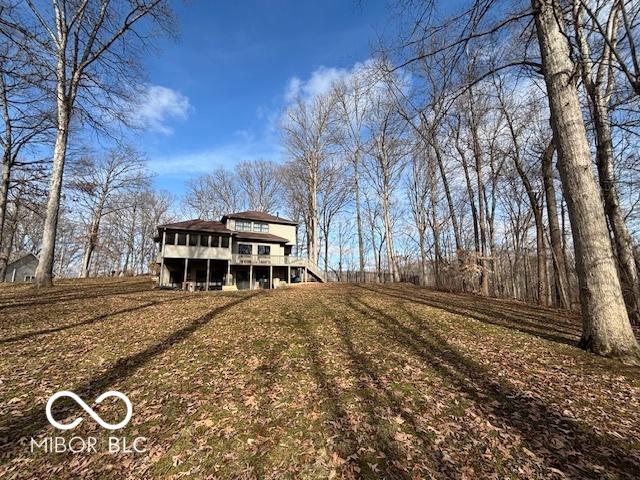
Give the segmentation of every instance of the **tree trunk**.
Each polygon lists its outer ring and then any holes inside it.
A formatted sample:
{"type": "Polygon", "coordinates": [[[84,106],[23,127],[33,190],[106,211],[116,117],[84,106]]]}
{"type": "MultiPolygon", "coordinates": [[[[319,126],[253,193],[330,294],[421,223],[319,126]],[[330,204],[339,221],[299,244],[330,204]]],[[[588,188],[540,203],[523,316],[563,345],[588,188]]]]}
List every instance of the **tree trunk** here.
{"type": "Polygon", "coordinates": [[[4,231],[8,202],[8,193],[10,184],[11,162],[10,152],[6,150],[3,155],[2,170],[2,178],[0,182],[0,282],[3,282],[5,278],[8,259],[5,254],[4,243],[6,241],[4,231]]]}
{"type": "Polygon", "coordinates": [[[396,264],[394,248],[391,225],[390,224],[389,201],[388,188],[385,184],[382,201],[383,217],[386,241],[387,259],[392,282],[398,282],[400,281],[396,264]]]}
{"type": "Polygon", "coordinates": [[[599,181],[604,201],[605,212],[612,232],[621,285],[628,314],[631,321],[636,324],[640,324],[640,282],[635,263],[633,241],[626,224],[620,204],[615,180],[613,150],[611,130],[607,110],[600,95],[594,92],[593,105],[593,113],[597,142],[597,152],[596,159],[599,181]]]}
{"type": "Polygon", "coordinates": [[[487,247],[487,236],[485,216],[484,195],[484,187],[482,171],[482,155],[475,114],[472,89],[470,91],[469,99],[470,113],[470,127],[472,139],[472,148],[475,161],[476,178],[477,184],[478,210],[478,221],[480,234],[481,252],[480,264],[481,268],[480,291],[483,296],[489,296],[489,267],[487,247]]]}
{"type": "Polygon", "coordinates": [[[577,273],[579,281],[583,328],[580,346],[599,355],[619,358],[627,363],[640,364],[640,348],[635,338],[629,322],[611,249],[604,212],[591,168],[591,156],[577,90],[573,77],[575,69],[571,59],[567,40],[562,29],[562,16],[557,0],[532,0],[536,26],[556,143],[559,153],[558,167],[567,201],[575,248],[577,273]]]}
{"type": "Polygon", "coordinates": [[[533,213],[536,233],[537,284],[536,295],[538,304],[544,306],[548,306],[549,302],[548,295],[548,282],[546,264],[546,247],[544,237],[543,208],[540,204],[533,186],[523,168],[517,136],[512,123],[508,111],[504,108],[504,113],[507,121],[514,145],[515,154],[514,157],[514,164],[524,186],[533,213]]]}
{"type": "Polygon", "coordinates": [[[365,250],[363,230],[361,210],[360,185],[359,170],[360,159],[356,156],[354,160],[354,179],[355,199],[356,221],[359,255],[359,273],[360,277],[359,281],[365,282],[365,250]]]}
{"type": "Polygon", "coordinates": [[[80,278],[88,278],[89,274],[92,257],[94,251],[97,243],[98,238],[99,224],[99,218],[94,218],[90,225],[89,232],[85,246],[85,250],[83,256],[82,266],[80,274],[80,278]]]}
{"type": "Polygon", "coordinates": [[[434,134],[431,142],[433,147],[440,174],[443,184],[453,230],[457,256],[459,257],[462,250],[462,240],[454,204],[451,193],[447,175],[439,144],[435,138],[434,134]]]}
{"type": "Polygon", "coordinates": [[[555,305],[565,309],[570,308],[570,302],[567,291],[568,283],[566,272],[564,252],[562,246],[562,241],[560,228],[558,218],[555,187],[553,177],[553,161],[554,144],[552,140],[545,151],[542,158],[542,171],[546,202],[552,255],[552,261],[554,273],[554,299],[555,305]]]}
{"type": "Polygon", "coordinates": [[[61,192],[68,136],[68,125],[69,113],[65,102],[63,98],[58,102],[64,104],[58,106],[58,126],[53,156],[53,165],[51,175],[42,242],[42,247],[35,276],[35,287],[46,287],[52,285],[52,278],[57,226],[59,214],[61,192]]]}
{"type": "Polygon", "coordinates": [[[4,126],[3,156],[2,159],[2,177],[0,185],[0,281],[3,282],[5,278],[8,261],[8,256],[4,254],[5,252],[3,240],[4,240],[4,229],[7,211],[8,201],[8,195],[11,177],[11,171],[13,164],[12,158],[13,148],[13,140],[12,121],[10,115],[7,94],[7,87],[4,76],[0,71],[0,99],[2,106],[2,114],[4,126]]]}

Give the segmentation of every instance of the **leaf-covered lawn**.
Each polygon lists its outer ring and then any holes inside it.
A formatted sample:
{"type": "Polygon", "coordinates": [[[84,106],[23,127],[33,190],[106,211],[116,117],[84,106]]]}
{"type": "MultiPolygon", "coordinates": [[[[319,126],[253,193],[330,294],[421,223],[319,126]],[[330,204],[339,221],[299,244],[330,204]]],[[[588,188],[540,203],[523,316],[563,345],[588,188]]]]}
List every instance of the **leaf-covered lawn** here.
{"type": "MultiPolygon", "coordinates": [[[[580,331],[575,317],[519,303],[429,291],[410,285],[309,285],[263,292],[193,293],[152,290],[148,279],[71,281],[41,292],[26,286],[3,286],[0,290],[0,477],[15,478],[488,478],[638,478],[640,474],[640,369],[623,366],[582,352],[574,346],[580,331]],[[28,439],[55,436],[105,437],[113,433],[104,431],[73,402],[61,402],[55,418],[68,421],[82,414],[85,420],[72,431],[58,432],[45,419],[45,402],[56,390],[72,390],[90,404],[106,390],[118,390],[128,395],[134,406],[133,419],[117,436],[148,437],[147,453],[31,453],[28,439]]],[[[94,407],[102,418],[118,422],[123,405],[112,399],[94,407]]]]}

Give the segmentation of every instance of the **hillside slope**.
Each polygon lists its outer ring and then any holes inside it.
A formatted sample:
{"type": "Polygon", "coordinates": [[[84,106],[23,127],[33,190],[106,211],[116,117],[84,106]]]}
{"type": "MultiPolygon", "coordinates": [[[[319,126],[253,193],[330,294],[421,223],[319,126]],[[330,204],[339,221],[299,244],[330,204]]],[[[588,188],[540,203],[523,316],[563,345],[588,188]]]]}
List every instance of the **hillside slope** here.
{"type": "MultiPolygon", "coordinates": [[[[310,285],[272,291],[190,293],[152,290],[148,279],[114,279],[63,283],[49,290],[37,291],[25,286],[0,288],[0,410],[1,476],[8,478],[178,478],[188,475],[198,478],[635,478],[640,470],[640,369],[622,366],[576,349],[579,330],[576,317],[519,303],[430,291],[411,285],[310,285]],[[145,454],[82,454],[29,452],[29,439],[56,436],[109,436],[88,415],[76,429],[61,433],[48,424],[44,412],[47,398],[60,389],[72,390],[91,405],[100,394],[111,389],[126,393],[133,405],[133,420],[117,435],[148,438],[145,454]]],[[[102,417],[117,420],[121,406],[114,400],[94,408],[102,417]]],[[[70,402],[56,410],[56,418],[70,421],[84,412],[70,402]]]]}

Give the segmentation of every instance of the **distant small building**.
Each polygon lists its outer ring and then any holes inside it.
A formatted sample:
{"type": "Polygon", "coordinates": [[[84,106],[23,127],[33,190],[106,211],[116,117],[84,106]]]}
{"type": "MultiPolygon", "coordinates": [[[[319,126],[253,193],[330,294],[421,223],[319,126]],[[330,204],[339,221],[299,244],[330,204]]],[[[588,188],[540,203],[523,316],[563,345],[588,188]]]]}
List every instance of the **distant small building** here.
{"type": "Polygon", "coordinates": [[[38,259],[33,253],[29,253],[20,257],[7,265],[6,277],[6,281],[11,283],[22,282],[32,282],[35,277],[35,273],[38,263],[38,259]]]}

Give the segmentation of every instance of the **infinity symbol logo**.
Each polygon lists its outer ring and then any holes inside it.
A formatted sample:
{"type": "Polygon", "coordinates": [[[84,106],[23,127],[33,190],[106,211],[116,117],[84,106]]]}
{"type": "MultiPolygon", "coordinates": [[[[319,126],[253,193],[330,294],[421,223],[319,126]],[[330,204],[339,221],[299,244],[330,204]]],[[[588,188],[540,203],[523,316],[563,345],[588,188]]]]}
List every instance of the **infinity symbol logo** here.
{"type": "Polygon", "coordinates": [[[108,391],[102,394],[96,399],[96,403],[100,403],[105,399],[111,397],[116,397],[120,399],[125,403],[127,410],[124,420],[116,424],[111,424],[102,420],[102,418],[77,395],[73,392],[69,391],[59,391],[50,397],[46,406],[46,415],[49,422],[55,427],[62,430],[68,430],[74,428],[82,422],[83,418],[79,417],[67,424],[60,423],[53,418],[51,411],[54,402],[61,397],[68,397],[72,399],[102,427],[109,430],[116,430],[122,428],[128,424],[132,416],[132,404],[128,397],[122,393],[117,391],[108,391]]]}

